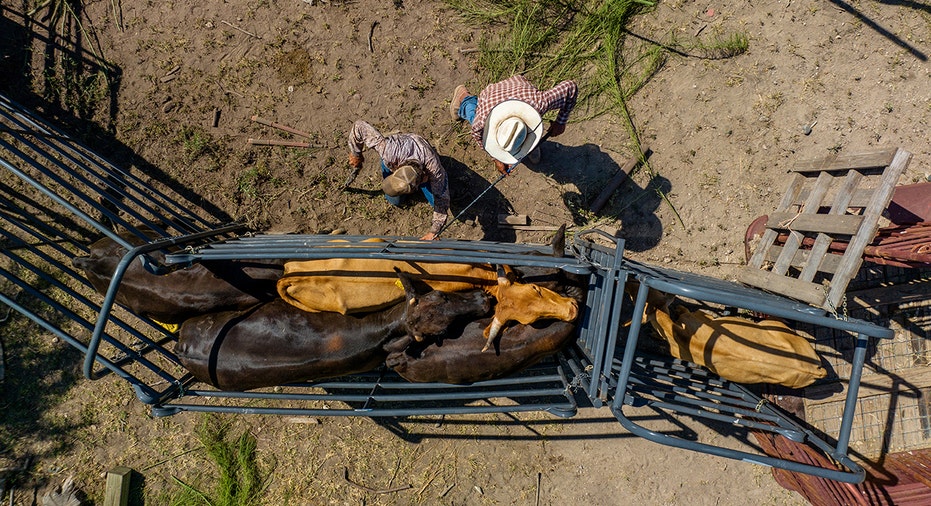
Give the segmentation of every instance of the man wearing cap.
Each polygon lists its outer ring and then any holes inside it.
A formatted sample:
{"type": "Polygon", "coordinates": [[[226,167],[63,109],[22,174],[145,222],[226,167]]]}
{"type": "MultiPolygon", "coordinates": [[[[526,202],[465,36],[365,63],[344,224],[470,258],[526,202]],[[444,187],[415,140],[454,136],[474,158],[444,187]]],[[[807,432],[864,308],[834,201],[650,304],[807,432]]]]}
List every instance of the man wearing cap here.
{"type": "Polygon", "coordinates": [[[392,205],[400,206],[403,196],[420,190],[434,210],[430,231],[420,239],[433,240],[446,223],[449,206],[449,196],[447,175],[437,153],[427,140],[417,134],[401,133],[385,137],[369,123],[360,120],[355,122],[349,134],[349,165],[356,169],[361,168],[364,159],[362,153],[365,147],[375,149],[381,158],[382,186],[387,201],[392,205]]]}
{"type": "Polygon", "coordinates": [[[547,134],[554,137],[564,132],[570,113],[576,104],[577,86],[574,81],[564,81],[545,91],[541,91],[521,75],[515,75],[503,81],[489,85],[477,96],[471,95],[464,85],[459,85],[454,91],[450,106],[450,115],[454,120],[465,119],[471,123],[472,136],[494,159],[499,172],[506,174],[510,166],[515,164],[533,151],[542,137],[542,115],[552,110],[559,110],[547,134]]]}

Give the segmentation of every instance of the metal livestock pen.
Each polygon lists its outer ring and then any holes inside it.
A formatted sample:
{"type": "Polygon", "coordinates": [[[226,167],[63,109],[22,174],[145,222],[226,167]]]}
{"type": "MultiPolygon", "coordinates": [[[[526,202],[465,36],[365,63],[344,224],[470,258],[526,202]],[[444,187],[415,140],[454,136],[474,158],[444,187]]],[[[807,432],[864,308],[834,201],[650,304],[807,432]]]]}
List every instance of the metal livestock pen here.
{"type": "Polygon", "coordinates": [[[340,236],[347,241],[334,248],[331,236],[250,234],[244,227],[163,180],[116,167],[67,134],[0,95],[0,215],[2,239],[0,266],[0,301],[85,354],[84,375],[92,380],[113,374],[128,382],[156,417],[187,411],[377,417],[543,411],[566,418],[575,415],[580,404],[609,409],[627,431],[657,443],[853,483],[864,481],[865,470],[847,455],[861,373],[871,338],[891,338],[891,330],[865,321],[841,319],[812,306],[734,283],[634,262],[624,257],[623,241],[595,230],[578,233],[563,256],[551,256],[544,246],[449,240],[427,242],[386,237],[383,243],[363,242],[366,237],[340,236]],[[355,257],[553,267],[588,276],[589,291],[577,325],[575,344],[545,362],[505,378],[464,385],[407,382],[387,368],[330,380],[242,392],[221,391],[197,382],[181,365],[173,350],[176,334],[157,323],[130,313],[112,302],[124,268],[157,249],[167,253],[165,268],[206,260],[262,258],[301,259],[355,257]],[[850,333],[850,364],[844,410],[839,432],[825,436],[767,401],[757,389],[725,380],[694,364],[645,352],[638,344],[645,331],[640,324],[649,288],[696,303],[769,314],[789,322],[850,333]],[[809,445],[839,464],[838,468],[826,468],[750,450],[739,450],[642,425],[631,413],[643,406],[674,420],[690,419],[721,426],[734,433],[764,432],[809,445]],[[127,249],[106,296],[101,297],[71,264],[71,257],[86,254],[88,243],[105,236],[121,243],[127,249]],[[135,248],[113,232],[118,227],[144,238],[142,226],[157,231],[159,237],[135,248]],[[638,283],[635,299],[625,298],[625,285],[638,283]]]}

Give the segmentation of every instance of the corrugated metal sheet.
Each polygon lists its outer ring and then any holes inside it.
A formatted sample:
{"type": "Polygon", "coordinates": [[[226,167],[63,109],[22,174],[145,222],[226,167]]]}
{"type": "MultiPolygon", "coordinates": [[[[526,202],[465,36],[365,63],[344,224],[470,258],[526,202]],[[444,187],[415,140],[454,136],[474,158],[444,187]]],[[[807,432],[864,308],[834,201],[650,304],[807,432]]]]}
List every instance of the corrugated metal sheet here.
{"type": "MultiPolygon", "coordinates": [[[[931,448],[889,454],[867,468],[868,476],[865,482],[858,485],[846,484],[809,475],[773,468],[774,479],[783,487],[798,493],[815,506],[925,506],[931,504],[931,448]]],[[[757,433],[756,438],[765,452],[775,457],[787,457],[815,465],[831,468],[836,466],[825,457],[809,448],[779,436],[757,433]]]]}

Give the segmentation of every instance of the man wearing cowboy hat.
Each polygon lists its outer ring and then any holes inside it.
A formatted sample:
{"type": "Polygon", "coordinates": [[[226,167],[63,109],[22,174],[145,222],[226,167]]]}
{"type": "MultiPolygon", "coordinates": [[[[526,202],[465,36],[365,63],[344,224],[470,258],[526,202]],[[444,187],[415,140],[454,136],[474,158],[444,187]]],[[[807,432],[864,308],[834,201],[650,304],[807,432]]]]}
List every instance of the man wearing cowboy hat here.
{"type": "Polygon", "coordinates": [[[392,205],[399,206],[404,195],[410,194],[419,189],[434,210],[430,231],[420,239],[433,240],[446,223],[449,206],[449,196],[447,175],[437,153],[427,140],[417,134],[401,133],[385,137],[369,123],[360,120],[355,122],[349,134],[349,165],[356,169],[361,168],[364,159],[362,153],[365,147],[375,149],[381,158],[382,186],[387,201],[392,205]]]}
{"type": "Polygon", "coordinates": [[[572,81],[564,81],[545,91],[541,91],[522,76],[516,75],[503,81],[489,85],[477,96],[471,95],[463,84],[454,89],[449,112],[454,120],[463,119],[470,121],[473,138],[494,158],[498,171],[505,175],[510,167],[526,156],[539,159],[539,151],[534,151],[543,134],[542,115],[552,110],[558,110],[557,116],[550,126],[548,135],[554,137],[563,133],[570,114],[576,103],[577,85],[572,81]]]}

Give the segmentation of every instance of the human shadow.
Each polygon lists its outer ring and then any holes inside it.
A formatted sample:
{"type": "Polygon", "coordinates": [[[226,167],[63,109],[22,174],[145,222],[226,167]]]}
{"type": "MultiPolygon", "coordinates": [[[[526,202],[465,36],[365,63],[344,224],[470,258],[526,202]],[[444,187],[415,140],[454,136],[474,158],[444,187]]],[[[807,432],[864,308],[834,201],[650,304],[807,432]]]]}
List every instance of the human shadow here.
{"type": "Polygon", "coordinates": [[[482,235],[481,240],[504,242],[516,242],[516,231],[497,227],[497,214],[507,214],[510,204],[507,199],[494,185],[499,176],[490,181],[459,161],[451,157],[440,155],[441,161],[447,172],[450,194],[450,215],[447,223],[450,227],[455,218],[465,224],[481,227],[482,235]]]}
{"type": "MultiPolygon", "coordinates": [[[[574,224],[584,226],[591,221],[592,214],[589,209],[609,183],[621,169],[614,159],[596,145],[568,146],[550,141],[540,144],[541,158],[538,164],[526,164],[530,169],[550,177],[562,185],[573,184],[579,191],[566,191],[562,196],[567,207],[572,213],[574,224]]],[[[624,180],[597,214],[616,218],[623,224],[617,235],[625,239],[625,249],[632,251],[644,251],[656,247],[663,235],[663,226],[655,212],[663,200],[662,195],[671,192],[671,183],[665,178],[655,175],[645,187],[640,187],[631,177],[624,180]]]]}

